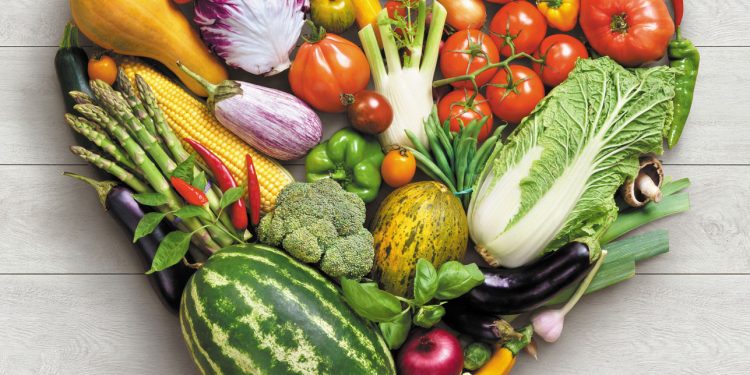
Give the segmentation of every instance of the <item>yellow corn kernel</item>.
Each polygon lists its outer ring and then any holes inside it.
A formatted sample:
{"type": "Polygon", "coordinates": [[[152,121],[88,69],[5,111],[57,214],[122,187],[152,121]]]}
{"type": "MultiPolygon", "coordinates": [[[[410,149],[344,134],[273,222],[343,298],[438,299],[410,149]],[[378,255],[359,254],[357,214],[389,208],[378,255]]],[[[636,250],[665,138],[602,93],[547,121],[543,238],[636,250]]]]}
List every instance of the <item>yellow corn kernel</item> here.
{"type": "MultiPolygon", "coordinates": [[[[247,184],[247,175],[245,155],[250,154],[253,159],[260,187],[261,197],[261,208],[263,212],[268,212],[274,207],[277,195],[282,188],[294,180],[291,174],[282,166],[275,161],[258,152],[221,125],[210,112],[205,104],[194,97],[176,83],[141,61],[131,58],[124,58],[120,63],[126,74],[132,81],[137,73],[150,85],[170,127],[180,139],[190,138],[199,142],[215,153],[226,165],[239,184],[243,185],[247,184]]],[[[189,144],[183,143],[187,151],[193,151],[189,144]]]]}

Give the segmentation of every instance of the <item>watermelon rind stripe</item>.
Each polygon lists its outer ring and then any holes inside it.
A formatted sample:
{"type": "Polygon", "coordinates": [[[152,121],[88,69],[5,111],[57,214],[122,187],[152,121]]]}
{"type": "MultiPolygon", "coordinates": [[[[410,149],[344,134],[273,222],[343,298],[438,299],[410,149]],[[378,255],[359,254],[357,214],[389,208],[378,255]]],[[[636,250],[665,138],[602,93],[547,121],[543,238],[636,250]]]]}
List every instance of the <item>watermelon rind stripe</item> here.
{"type": "Polygon", "coordinates": [[[200,358],[196,352],[196,344],[194,344],[195,340],[193,340],[195,334],[191,327],[188,325],[187,320],[186,300],[185,295],[187,294],[182,294],[179,318],[182,330],[183,337],[188,347],[188,349],[195,363],[199,370],[202,374],[206,374],[206,371],[204,365],[206,361],[205,357],[200,358]]]}

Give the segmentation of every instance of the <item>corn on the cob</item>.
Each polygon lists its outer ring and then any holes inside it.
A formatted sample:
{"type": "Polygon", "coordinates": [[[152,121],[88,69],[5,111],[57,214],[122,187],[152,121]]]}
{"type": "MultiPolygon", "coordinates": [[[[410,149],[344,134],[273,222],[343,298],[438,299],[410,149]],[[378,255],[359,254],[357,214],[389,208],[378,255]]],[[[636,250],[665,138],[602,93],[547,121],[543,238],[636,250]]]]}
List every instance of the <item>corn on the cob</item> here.
{"type": "MultiPolygon", "coordinates": [[[[282,188],[294,180],[291,174],[278,163],[261,154],[222,126],[209,111],[206,105],[195,98],[176,83],[141,61],[131,58],[123,58],[120,64],[129,79],[133,80],[136,73],[142,76],[153,89],[159,106],[165,114],[168,123],[178,137],[194,139],[209,148],[222,159],[239,183],[245,185],[247,181],[247,172],[245,164],[245,155],[250,154],[254,161],[261,191],[261,209],[266,213],[273,208],[278,194],[282,188]]],[[[185,148],[192,151],[189,145],[185,143],[185,148]]]]}

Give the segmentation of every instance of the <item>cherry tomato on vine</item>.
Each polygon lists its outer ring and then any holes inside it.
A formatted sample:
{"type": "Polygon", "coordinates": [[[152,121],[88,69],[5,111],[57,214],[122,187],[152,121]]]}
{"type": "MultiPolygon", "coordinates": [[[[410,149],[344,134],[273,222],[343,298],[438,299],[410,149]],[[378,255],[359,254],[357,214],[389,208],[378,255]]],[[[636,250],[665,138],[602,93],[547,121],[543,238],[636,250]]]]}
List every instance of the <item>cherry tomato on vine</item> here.
{"type": "Polygon", "coordinates": [[[524,66],[518,65],[510,65],[511,75],[504,69],[499,71],[491,81],[487,89],[487,97],[494,115],[503,120],[513,124],[517,124],[525,117],[530,114],[539,101],[544,97],[545,93],[544,85],[538,75],[532,70],[524,66]]]}
{"type": "Polygon", "coordinates": [[[114,84],[117,76],[117,66],[115,60],[111,57],[107,55],[102,55],[97,57],[93,57],[89,59],[87,68],[89,77],[92,81],[98,79],[103,81],[110,85],[114,84]]]}
{"type": "Polygon", "coordinates": [[[353,128],[361,132],[375,135],[383,132],[391,125],[393,118],[393,110],[386,97],[376,92],[364,90],[352,95],[346,95],[344,99],[347,103],[347,112],[349,121],[353,128]]]}
{"type": "Polygon", "coordinates": [[[415,158],[411,152],[405,149],[395,149],[388,152],[384,158],[381,167],[381,174],[385,183],[394,188],[397,188],[407,184],[412,181],[416,171],[416,162],[415,158]]]}
{"type": "Polygon", "coordinates": [[[509,45],[505,43],[505,37],[511,38],[514,46],[516,53],[524,52],[530,54],[534,52],[539,46],[547,31],[547,23],[543,16],[535,6],[528,2],[523,1],[511,2],[505,5],[496,13],[491,22],[490,27],[490,35],[503,56],[509,56],[513,53],[509,45]]]}
{"type": "Polygon", "coordinates": [[[486,116],[488,117],[487,123],[483,126],[478,136],[478,141],[481,142],[488,138],[492,131],[493,117],[489,102],[479,93],[475,94],[474,90],[464,89],[456,89],[443,97],[438,103],[438,116],[441,124],[450,118],[450,130],[453,132],[459,132],[461,123],[465,126],[469,124],[472,120],[479,120],[486,116]]]}
{"type": "Polygon", "coordinates": [[[457,30],[476,29],[480,29],[484,25],[486,18],[486,9],[482,0],[441,0],[440,2],[445,8],[447,12],[446,23],[457,30]]]}
{"type": "Polygon", "coordinates": [[[565,80],[573,69],[578,58],[585,59],[589,57],[587,50],[583,43],[574,37],[564,34],[555,34],[545,38],[540,45],[539,50],[534,53],[534,58],[539,58],[544,60],[544,64],[533,62],[532,67],[539,76],[545,85],[553,87],[558,85],[565,80]]]}
{"type": "MultiPolygon", "coordinates": [[[[446,41],[440,53],[440,70],[445,78],[451,78],[471,73],[487,65],[499,62],[499,51],[489,36],[478,30],[472,30],[459,31],[450,36],[446,41]]],[[[476,82],[479,87],[486,84],[494,75],[498,71],[495,67],[479,74],[476,78],[476,82]]],[[[459,88],[474,88],[472,82],[467,80],[450,83],[453,86],[459,88]]]]}

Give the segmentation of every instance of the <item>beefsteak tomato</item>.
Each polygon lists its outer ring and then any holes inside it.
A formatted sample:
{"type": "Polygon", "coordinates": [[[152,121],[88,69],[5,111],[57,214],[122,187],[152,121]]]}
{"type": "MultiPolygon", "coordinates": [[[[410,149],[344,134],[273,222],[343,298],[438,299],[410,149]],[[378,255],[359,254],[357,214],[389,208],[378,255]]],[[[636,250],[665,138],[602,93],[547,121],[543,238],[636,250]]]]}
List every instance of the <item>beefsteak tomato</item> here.
{"type": "Polygon", "coordinates": [[[624,66],[633,67],[650,61],[657,60],[664,56],[669,42],[675,31],[673,22],[664,0],[582,0],[579,22],[586,37],[591,45],[599,54],[609,56],[624,66]]]}
{"type": "Polygon", "coordinates": [[[354,94],[366,88],[370,78],[370,71],[368,62],[364,53],[357,45],[337,35],[319,30],[300,46],[289,72],[289,80],[293,93],[316,109],[325,112],[343,112],[346,108],[341,99],[342,94],[354,94]]]}

